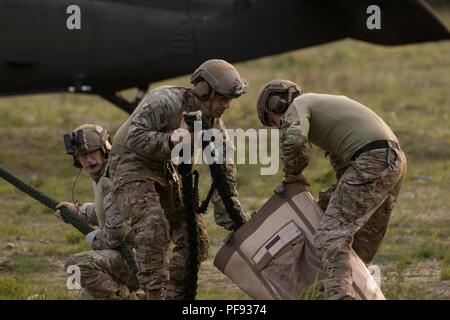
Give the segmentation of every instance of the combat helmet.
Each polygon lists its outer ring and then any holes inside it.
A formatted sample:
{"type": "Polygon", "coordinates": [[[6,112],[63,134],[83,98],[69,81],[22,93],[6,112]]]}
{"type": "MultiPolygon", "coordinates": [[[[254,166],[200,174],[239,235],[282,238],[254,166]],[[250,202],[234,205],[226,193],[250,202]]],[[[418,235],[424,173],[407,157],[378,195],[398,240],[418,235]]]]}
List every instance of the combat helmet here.
{"type": "Polygon", "coordinates": [[[111,141],[107,130],[98,125],[92,124],[83,124],[69,134],[64,134],[64,143],[67,154],[72,155],[74,160],[74,166],[78,168],[82,167],[77,156],[101,149],[106,160],[111,149],[111,141]]]}
{"type": "Polygon", "coordinates": [[[219,94],[229,99],[238,97],[247,92],[246,91],[248,86],[247,80],[241,78],[240,74],[234,66],[224,60],[216,59],[211,59],[201,64],[194,72],[191,77],[191,82],[194,86],[192,91],[195,96],[201,100],[207,100],[212,95],[219,94]]]}
{"type": "Polygon", "coordinates": [[[277,79],[278,80],[273,80],[266,84],[261,90],[258,97],[257,102],[257,111],[259,119],[263,125],[270,126],[267,120],[267,113],[268,111],[272,112],[276,114],[281,114],[285,112],[294,99],[294,98],[303,93],[300,87],[295,83],[289,80],[285,80],[277,79]]]}

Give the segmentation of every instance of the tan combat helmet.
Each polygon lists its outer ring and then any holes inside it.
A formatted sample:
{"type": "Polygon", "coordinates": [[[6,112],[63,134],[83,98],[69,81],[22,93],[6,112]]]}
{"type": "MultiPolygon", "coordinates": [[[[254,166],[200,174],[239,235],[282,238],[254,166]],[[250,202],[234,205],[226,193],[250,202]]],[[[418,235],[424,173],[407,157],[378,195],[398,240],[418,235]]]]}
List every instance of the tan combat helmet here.
{"type": "Polygon", "coordinates": [[[300,87],[295,83],[291,81],[278,79],[279,80],[273,80],[266,84],[261,90],[258,97],[257,102],[257,111],[259,119],[263,125],[270,126],[267,120],[267,113],[268,111],[272,112],[276,114],[280,114],[284,113],[292,102],[294,98],[303,93],[300,87]]]}
{"type": "Polygon", "coordinates": [[[108,133],[105,129],[98,125],[92,124],[83,124],[77,128],[70,134],[64,134],[64,142],[67,154],[72,155],[74,159],[74,166],[80,168],[82,167],[77,157],[79,155],[88,153],[97,150],[101,149],[105,158],[107,158],[111,149],[111,141],[108,133]]]}
{"type": "Polygon", "coordinates": [[[191,77],[191,82],[195,87],[191,90],[195,96],[201,100],[207,100],[212,95],[219,94],[229,99],[238,97],[247,92],[246,91],[248,86],[247,80],[241,78],[240,74],[234,66],[224,60],[216,59],[211,59],[200,65],[194,72],[191,77]]]}

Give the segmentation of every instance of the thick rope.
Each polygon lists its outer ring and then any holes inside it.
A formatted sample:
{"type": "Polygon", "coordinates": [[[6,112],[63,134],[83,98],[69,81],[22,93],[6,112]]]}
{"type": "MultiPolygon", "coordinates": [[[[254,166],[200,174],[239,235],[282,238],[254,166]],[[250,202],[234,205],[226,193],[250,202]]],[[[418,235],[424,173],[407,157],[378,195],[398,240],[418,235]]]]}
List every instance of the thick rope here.
{"type": "MultiPolygon", "coordinates": [[[[60,203],[35,189],[18,178],[16,177],[10,172],[0,166],[0,177],[1,177],[15,187],[38,201],[45,206],[53,210],[56,210],[56,206],[60,203]]],[[[130,288],[134,290],[139,289],[139,283],[137,277],[136,277],[138,270],[137,266],[135,262],[133,253],[130,247],[123,242],[117,249],[123,258],[127,263],[134,276],[130,288]]],[[[66,208],[60,208],[60,214],[64,221],[70,224],[85,235],[95,230],[78,217],[74,215],[66,208]]]]}
{"type": "MultiPolygon", "coordinates": [[[[214,189],[217,189],[220,197],[223,202],[226,209],[231,219],[234,223],[234,230],[236,230],[242,226],[246,222],[243,218],[239,209],[235,207],[234,202],[230,200],[234,195],[232,191],[232,187],[227,177],[226,173],[226,169],[224,165],[218,164],[214,162],[209,165],[211,177],[213,181],[207,199],[211,199],[214,189]]],[[[206,121],[202,121],[202,128],[206,130],[212,129],[211,127],[206,121]]],[[[202,148],[203,150],[211,143],[202,140],[202,148]]],[[[204,206],[207,207],[209,200],[207,203],[205,199],[205,204],[202,203],[202,207],[204,206]]],[[[200,208],[203,210],[205,208],[200,208]]]]}
{"type": "Polygon", "coordinates": [[[188,247],[188,257],[185,272],[185,283],[186,289],[184,295],[184,299],[189,300],[194,300],[197,294],[198,282],[198,275],[200,263],[199,254],[199,238],[197,221],[196,216],[199,202],[198,187],[198,172],[196,171],[192,172],[192,165],[188,164],[179,164],[178,170],[182,177],[182,187],[183,201],[186,218],[188,247]]]}
{"type": "MultiPolygon", "coordinates": [[[[192,171],[192,164],[187,164],[183,163],[178,165],[178,171],[182,178],[182,185],[183,201],[186,218],[188,236],[188,256],[185,273],[185,279],[186,289],[184,298],[188,300],[193,300],[196,296],[198,285],[198,275],[200,263],[199,252],[199,237],[198,226],[196,216],[197,213],[205,213],[216,188],[220,196],[230,217],[234,223],[235,230],[242,226],[245,222],[240,213],[239,207],[237,209],[231,199],[233,195],[232,188],[228,180],[224,166],[214,163],[209,166],[212,179],[211,187],[205,200],[199,205],[199,195],[198,184],[199,176],[197,171],[192,171]]],[[[184,119],[188,125],[192,133],[193,131],[195,118],[190,116],[185,116],[184,119]]],[[[202,141],[202,151],[210,144],[204,141],[202,141]]],[[[203,120],[203,128],[208,129],[211,127],[203,120]]]]}

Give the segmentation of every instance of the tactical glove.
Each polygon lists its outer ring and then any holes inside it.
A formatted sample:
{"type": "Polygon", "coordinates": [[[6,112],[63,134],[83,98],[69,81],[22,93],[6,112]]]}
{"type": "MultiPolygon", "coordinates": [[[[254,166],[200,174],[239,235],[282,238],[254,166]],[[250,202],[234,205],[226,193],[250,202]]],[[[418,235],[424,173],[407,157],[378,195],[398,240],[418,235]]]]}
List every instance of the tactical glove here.
{"type": "Polygon", "coordinates": [[[86,235],[85,240],[86,244],[93,248],[93,242],[95,241],[96,237],[96,236],[102,231],[98,229],[91,232],[86,235]]]}
{"type": "Polygon", "coordinates": [[[62,221],[66,223],[62,217],[59,209],[64,208],[68,209],[73,215],[78,215],[78,205],[74,204],[70,202],[60,202],[56,207],[55,216],[62,221]]]}

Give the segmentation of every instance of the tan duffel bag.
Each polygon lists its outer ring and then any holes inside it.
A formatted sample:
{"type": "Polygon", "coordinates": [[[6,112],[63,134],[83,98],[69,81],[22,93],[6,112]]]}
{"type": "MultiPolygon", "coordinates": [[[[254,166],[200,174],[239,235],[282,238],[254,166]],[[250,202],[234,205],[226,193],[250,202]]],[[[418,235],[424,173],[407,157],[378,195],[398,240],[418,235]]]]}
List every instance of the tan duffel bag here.
{"type": "MultiPolygon", "coordinates": [[[[216,256],[213,264],[253,299],[312,299],[319,298],[324,291],[320,289],[322,281],[325,277],[314,249],[314,232],[320,222],[323,212],[303,185],[299,183],[289,183],[280,188],[247,223],[228,237],[216,256]]],[[[351,256],[354,295],[359,299],[378,300],[386,299],[369,271],[356,253],[352,249],[351,256]]]]}

